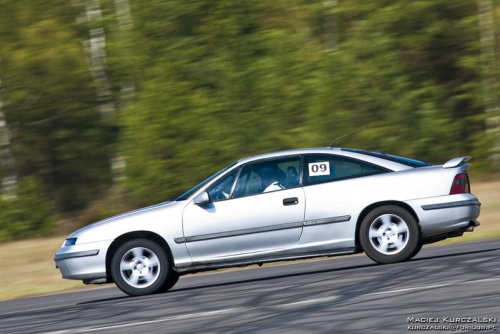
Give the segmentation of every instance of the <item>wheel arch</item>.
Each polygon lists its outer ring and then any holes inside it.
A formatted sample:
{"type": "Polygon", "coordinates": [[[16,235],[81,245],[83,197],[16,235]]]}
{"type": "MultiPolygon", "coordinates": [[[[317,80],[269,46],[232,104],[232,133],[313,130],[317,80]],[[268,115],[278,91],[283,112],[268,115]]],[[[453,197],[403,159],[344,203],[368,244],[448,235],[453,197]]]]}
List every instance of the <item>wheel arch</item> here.
{"type": "Polygon", "coordinates": [[[358,217],[356,225],[355,238],[355,246],[358,251],[363,251],[359,239],[359,233],[361,224],[364,219],[368,213],[377,208],[383,206],[391,205],[394,206],[398,206],[408,211],[415,219],[419,228],[420,237],[422,232],[421,233],[420,221],[415,211],[411,206],[404,202],[392,200],[388,201],[384,201],[373,203],[363,209],[358,217]]]}
{"type": "Polygon", "coordinates": [[[168,244],[163,237],[153,232],[144,230],[145,231],[135,231],[123,234],[118,237],[112,242],[107,251],[106,258],[106,274],[108,283],[113,281],[110,268],[112,259],[115,253],[122,244],[131,240],[138,239],[146,239],[151,240],[155,242],[161,246],[166,252],[170,262],[173,265],[174,264],[171,250],[168,244]]]}

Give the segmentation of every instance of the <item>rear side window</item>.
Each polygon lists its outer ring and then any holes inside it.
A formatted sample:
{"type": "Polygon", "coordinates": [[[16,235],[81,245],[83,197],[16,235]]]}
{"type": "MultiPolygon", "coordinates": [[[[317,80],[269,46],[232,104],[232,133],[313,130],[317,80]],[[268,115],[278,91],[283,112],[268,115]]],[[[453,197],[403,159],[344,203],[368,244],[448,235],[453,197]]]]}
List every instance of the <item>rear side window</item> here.
{"type": "Polygon", "coordinates": [[[353,152],[384,159],[402,164],[408,166],[416,168],[421,167],[430,166],[431,164],[427,162],[408,158],[395,155],[389,154],[373,151],[366,151],[357,149],[353,149],[343,148],[342,151],[353,152]]]}
{"type": "Polygon", "coordinates": [[[305,155],[304,178],[306,184],[315,184],[340,180],[351,178],[366,176],[388,172],[387,169],[359,160],[333,155],[305,155]]]}

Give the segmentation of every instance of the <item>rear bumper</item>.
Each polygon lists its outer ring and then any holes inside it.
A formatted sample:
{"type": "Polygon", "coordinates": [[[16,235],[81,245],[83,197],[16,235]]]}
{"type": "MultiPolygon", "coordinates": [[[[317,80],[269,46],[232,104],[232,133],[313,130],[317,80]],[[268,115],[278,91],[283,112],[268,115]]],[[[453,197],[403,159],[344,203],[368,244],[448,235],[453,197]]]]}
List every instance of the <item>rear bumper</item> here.
{"type": "Polygon", "coordinates": [[[422,235],[425,238],[431,236],[448,233],[467,228],[472,225],[476,226],[477,220],[480,213],[480,202],[474,195],[467,193],[462,194],[443,196],[414,200],[405,202],[413,208],[419,219],[422,235]]]}
{"type": "Polygon", "coordinates": [[[106,254],[112,240],[107,241],[88,243],[66,247],[62,247],[56,254],[54,258],[56,266],[60,271],[63,278],[67,279],[82,280],[92,280],[107,277],[106,272],[106,254]]]}

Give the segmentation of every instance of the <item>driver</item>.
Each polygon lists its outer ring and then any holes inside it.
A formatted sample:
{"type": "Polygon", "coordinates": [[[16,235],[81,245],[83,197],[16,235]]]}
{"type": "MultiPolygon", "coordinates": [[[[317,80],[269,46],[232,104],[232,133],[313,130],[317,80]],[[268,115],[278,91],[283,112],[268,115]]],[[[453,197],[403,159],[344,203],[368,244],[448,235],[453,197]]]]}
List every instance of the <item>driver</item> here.
{"type": "Polygon", "coordinates": [[[275,191],[285,189],[285,187],[280,183],[280,179],[282,179],[281,174],[285,174],[275,165],[269,165],[264,167],[259,170],[259,174],[264,187],[265,187],[263,193],[275,191]]]}

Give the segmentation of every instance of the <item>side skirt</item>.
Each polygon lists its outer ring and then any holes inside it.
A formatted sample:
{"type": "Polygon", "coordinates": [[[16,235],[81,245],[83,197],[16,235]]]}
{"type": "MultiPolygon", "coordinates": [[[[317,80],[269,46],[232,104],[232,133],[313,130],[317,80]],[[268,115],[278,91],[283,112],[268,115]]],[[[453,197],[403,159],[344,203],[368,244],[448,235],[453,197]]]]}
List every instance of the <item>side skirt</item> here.
{"type": "Polygon", "coordinates": [[[360,252],[354,247],[351,248],[344,248],[333,250],[317,251],[292,255],[290,254],[277,254],[273,256],[266,255],[268,256],[257,257],[250,259],[238,259],[234,260],[228,259],[213,259],[205,261],[196,262],[186,266],[178,266],[174,269],[180,274],[185,274],[231,267],[246,266],[256,264],[262,265],[264,263],[283,261],[291,261],[319,257],[328,257],[342,255],[352,254],[360,252]]]}

